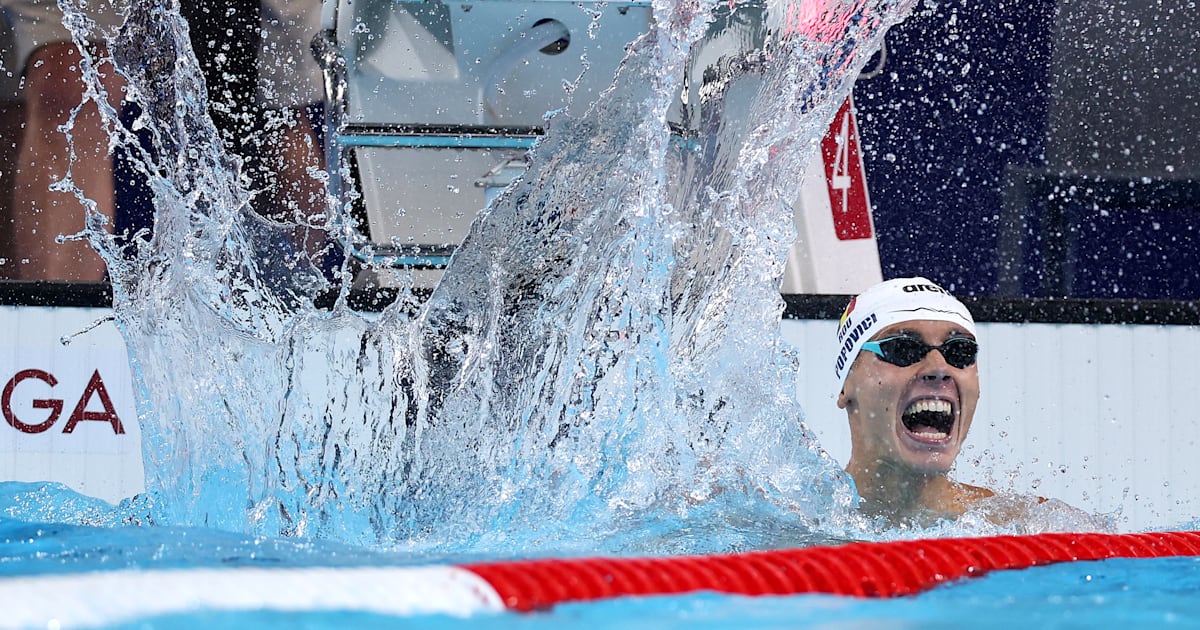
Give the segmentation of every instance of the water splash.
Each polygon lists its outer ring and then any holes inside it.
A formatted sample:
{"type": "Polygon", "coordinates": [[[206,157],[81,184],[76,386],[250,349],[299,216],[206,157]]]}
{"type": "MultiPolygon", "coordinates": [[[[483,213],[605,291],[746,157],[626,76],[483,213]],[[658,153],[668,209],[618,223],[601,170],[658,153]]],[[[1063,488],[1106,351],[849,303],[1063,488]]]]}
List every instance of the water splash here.
{"type": "MultiPolygon", "coordinates": [[[[257,534],[333,538],[357,544],[448,550],[618,551],[643,548],[695,551],[762,546],[845,524],[853,490],[807,429],[793,395],[797,363],[780,341],[778,280],[793,237],[791,206],[803,168],[834,111],[886,29],[912,8],[913,0],[656,1],[652,29],[633,44],[613,86],[580,117],[563,112],[550,120],[525,174],[478,218],[430,299],[415,311],[410,297],[375,315],[353,312],[341,299],[331,311],[312,306],[325,284],[305,255],[288,246],[288,229],[254,215],[237,159],[226,154],[206,111],[204,89],[173,1],[134,2],[108,47],[141,113],[129,128],[97,97],[116,142],[132,151],[155,197],[154,231],[120,240],[92,223],[88,235],[109,266],[118,323],[127,341],[137,384],[147,484],[160,523],[205,525],[257,534]]],[[[353,234],[350,214],[334,202],[329,224],[335,233],[353,234]]],[[[71,26],[80,42],[94,29],[67,3],[71,26]]],[[[93,59],[82,66],[98,92],[93,59]]]]}

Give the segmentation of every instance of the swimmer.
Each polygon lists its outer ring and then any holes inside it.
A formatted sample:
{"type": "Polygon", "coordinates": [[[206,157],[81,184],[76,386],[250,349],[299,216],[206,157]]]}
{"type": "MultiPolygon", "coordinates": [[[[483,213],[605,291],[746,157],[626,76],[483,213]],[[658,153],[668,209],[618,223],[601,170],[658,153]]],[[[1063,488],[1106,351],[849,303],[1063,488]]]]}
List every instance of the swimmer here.
{"type": "Polygon", "coordinates": [[[1116,531],[1113,515],[1091,514],[1055,498],[999,492],[951,480],[948,474],[969,432],[980,393],[975,322],[969,310],[948,292],[926,278],[897,278],[876,285],[850,301],[839,322],[835,371],[840,387],[837,404],[847,412],[851,437],[851,454],[846,470],[855,483],[860,499],[859,510],[868,516],[883,519],[888,526],[926,527],[972,514],[976,525],[999,526],[1003,532],[1032,534],[1050,531],[1116,531]]]}
{"type": "Polygon", "coordinates": [[[919,277],[888,280],[853,298],[840,319],[835,367],[840,386],[837,403],[847,413],[851,435],[851,454],[846,470],[854,480],[861,499],[860,508],[867,515],[883,517],[891,523],[928,524],[938,519],[958,517],[979,502],[995,494],[990,490],[953,481],[947,476],[968,434],[980,393],[975,322],[966,306],[932,281],[919,277]]]}

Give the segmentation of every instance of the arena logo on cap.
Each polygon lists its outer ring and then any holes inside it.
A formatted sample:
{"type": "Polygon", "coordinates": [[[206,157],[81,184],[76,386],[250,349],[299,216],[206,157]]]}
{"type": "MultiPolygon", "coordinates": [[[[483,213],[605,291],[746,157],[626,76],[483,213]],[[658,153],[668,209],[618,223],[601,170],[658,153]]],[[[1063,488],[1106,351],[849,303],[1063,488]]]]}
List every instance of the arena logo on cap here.
{"type": "Polygon", "coordinates": [[[949,292],[941,287],[933,284],[926,284],[918,283],[903,286],[902,289],[905,293],[930,292],[940,293],[948,296],[952,296],[949,292]]]}

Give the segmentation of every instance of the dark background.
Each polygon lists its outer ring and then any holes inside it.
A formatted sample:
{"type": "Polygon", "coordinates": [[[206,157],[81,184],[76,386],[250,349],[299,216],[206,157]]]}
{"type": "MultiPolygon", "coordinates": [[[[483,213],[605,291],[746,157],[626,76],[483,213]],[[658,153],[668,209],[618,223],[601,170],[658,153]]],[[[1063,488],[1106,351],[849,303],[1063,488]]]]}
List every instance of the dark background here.
{"type": "Polygon", "coordinates": [[[1200,12],[1163,6],[1147,0],[1088,2],[941,1],[935,8],[924,5],[887,35],[886,63],[882,75],[857,82],[855,93],[884,277],[924,275],[963,295],[1044,297],[1200,299],[1199,169],[1193,151],[1200,125],[1196,50],[1200,47],[1200,12]]]}

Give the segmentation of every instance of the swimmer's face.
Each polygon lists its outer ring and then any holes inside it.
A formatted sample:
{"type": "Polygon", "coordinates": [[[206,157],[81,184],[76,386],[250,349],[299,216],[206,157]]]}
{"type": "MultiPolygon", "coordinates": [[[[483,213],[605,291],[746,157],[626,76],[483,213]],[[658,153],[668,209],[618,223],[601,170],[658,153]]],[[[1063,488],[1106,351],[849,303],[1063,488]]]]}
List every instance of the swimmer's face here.
{"type": "MultiPolygon", "coordinates": [[[[931,351],[915,364],[905,367],[890,364],[874,353],[863,350],[849,372],[837,404],[849,412],[852,445],[856,454],[879,463],[905,467],[921,473],[943,473],[949,470],[965,439],[979,398],[978,365],[973,364],[961,369],[950,365],[939,351],[931,351]]],[[[913,337],[930,346],[939,346],[954,338],[974,338],[961,327],[949,322],[921,320],[898,323],[885,328],[871,340],[876,341],[902,335],[913,337]]]]}

